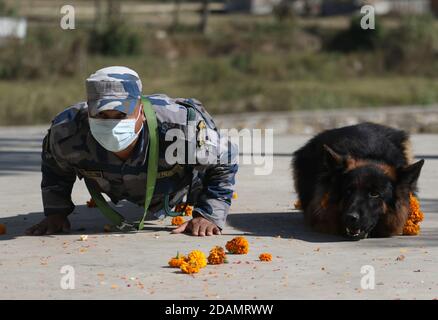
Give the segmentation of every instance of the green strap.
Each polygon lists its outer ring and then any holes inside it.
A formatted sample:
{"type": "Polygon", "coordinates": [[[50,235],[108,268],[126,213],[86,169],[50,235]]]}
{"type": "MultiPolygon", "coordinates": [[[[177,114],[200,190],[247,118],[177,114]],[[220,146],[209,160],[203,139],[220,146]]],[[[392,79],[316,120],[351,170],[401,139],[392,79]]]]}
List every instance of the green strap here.
{"type": "Polygon", "coordinates": [[[120,225],[124,220],[123,216],[109,206],[104,198],[101,193],[98,192],[90,186],[87,180],[85,180],[87,188],[89,191],[93,199],[98,207],[102,212],[112,223],[116,225],[120,225]]]}
{"type": "Polygon", "coordinates": [[[158,140],[158,128],[156,114],[149,100],[143,97],[142,98],[143,105],[148,127],[149,135],[148,161],[146,191],[144,208],[145,208],[143,217],[138,227],[139,230],[142,230],[144,226],[144,221],[146,217],[148,209],[152,199],[154,193],[158,170],[159,145],[158,140]]]}
{"type": "Polygon", "coordinates": [[[183,216],[184,214],[184,210],[183,212],[179,212],[171,210],[170,206],[169,205],[169,194],[166,194],[164,198],[164,208],[166,215],[173,217],[179,216],[183,216]]]}
{"type": "MultiPolygon", "coordinates": [[[[146,193],[145,197],[144,212],[143,216],[138,225],[138,230],[142,230],[144,227],[144,221],[154,193],[158,170],[159,143],[158,138],[158,128],[156,115],[149,100],[146,98],[142,97],[142,101],[145,115],[146,117],[149,136],[148,161],[147,172],[146,193]]],[[[108,219],[120,230],[127,231],[135,229],[135,225],[126,221],[124,217],[118,212],[109,206],[102,195],[91,187],[87,181],[85,180],[87,188],[91,195],[97,206],[107,219],[108,219]]]]}

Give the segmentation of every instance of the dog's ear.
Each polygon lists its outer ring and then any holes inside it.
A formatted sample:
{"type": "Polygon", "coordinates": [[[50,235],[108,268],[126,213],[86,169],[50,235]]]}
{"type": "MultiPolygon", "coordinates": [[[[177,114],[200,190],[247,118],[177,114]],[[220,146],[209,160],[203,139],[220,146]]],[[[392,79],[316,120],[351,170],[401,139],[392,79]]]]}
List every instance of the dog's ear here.
{"type": "Polygon", "coordinates": [[[329,147],[328,145],[324,144],[323,146],[325,150],[325,163],[329,168],[336,169],[341,169],[346,167],[348,159],[351,157],[347,156],[344,156],[339,154],[329,147]]]}
{"type": "Polygon", "coordinates": [[[419,177],[422,168],[424,164],[424,159],[421,160],[415,163],[398,169],[397,171],[398,180],[398,184],[401,185],[407,186],[411,189],[415,189],[417,181],[419,177]]]}

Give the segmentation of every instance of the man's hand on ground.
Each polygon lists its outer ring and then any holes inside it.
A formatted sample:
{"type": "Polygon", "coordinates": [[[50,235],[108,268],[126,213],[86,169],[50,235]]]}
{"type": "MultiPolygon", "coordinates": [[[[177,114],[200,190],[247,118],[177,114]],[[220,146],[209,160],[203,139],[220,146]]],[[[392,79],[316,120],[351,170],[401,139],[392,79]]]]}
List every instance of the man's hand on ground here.
{"type": "Polygon", "coordinates": [[[221,233],[220,229],[213,223],[203,217],[194,217],[194,218],[186,222],[177,228],[172,231],[172,233],[190,233],[194,236],[205,236],[220,235],[221,233]]]}
{"type": "Polygon", "coordinates": [[[31,227],[26,230],[26,235],[32,236],[49,235],[62,232],[66,233],[70,231],[70,223],[66,215],[62,214],[54,214],[56,215],[51,215],[45,218],[39,223],[31,227]]]}

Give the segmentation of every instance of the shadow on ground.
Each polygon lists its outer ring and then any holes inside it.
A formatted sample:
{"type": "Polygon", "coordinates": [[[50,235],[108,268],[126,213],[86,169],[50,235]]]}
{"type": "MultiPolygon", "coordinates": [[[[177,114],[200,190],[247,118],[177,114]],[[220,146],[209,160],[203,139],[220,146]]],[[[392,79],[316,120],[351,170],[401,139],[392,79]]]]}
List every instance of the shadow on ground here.
{"type": "MultiPolygon", "coordinates": [[[[342,237],[318,233],[313,231],[305,225],[302,213],[297,211],[291,212],[247,213],[233,213],[228,216],[227,224],[235,230],[224,229],[224,235],[244,234],[261,237],[272,237],[291,238],[314,243],[344,242],[349,240],[342,237]]],[[[437,222],[429,217],[438,213],[438,200],[432,199],[420,199],[422,208],[428,218],[422,225],[422,231],[420,236],[416,237],[404,236],[391,238],[387,241],[383,239],[368,239],[360,241],[372,246],[418,246],[423,245],[438,246],[438,237],[437,222]],[[426,221],[431,221],[434,225],[428,226],[426,221]]],[[[78,205],[69,217],[72,225],[71,234],[104,234],[103,226],[109,223],[97,208],[89,208],[85,205],[78,205]]],[[[0,237],[0,240],[9,240],[24,236],[25,230],[42,220],[44,216],[42,212],[32,212],[27,214],[0,218],[0,223],[5,224],[7,228],[7,234],[0,237]]],[[[143,209],[124,200],[116,209],[131,221],[138,220],[143,214],[143,209]]],[[[157,220],[146,222],[143,232],[171,231],[173,227],[162,224],[157,220]]]]}
{"type": "Polygon", "coordinates": [[[36,137],[23,138],[15,137],[4,137],[0,138],[0,176],[19,174],[25,172],[40,171],[41,157],[41,149],[43,137],[36,137]],[[18,150],[15,148],[24,148],[27,150],[18,150]]]}
{"type": "MultiPolygon", "coordinates": [[[[110,223],[100,212],[97,208],[89,208],[85,205],[78,205],[69,217],[71,224],[71,230],[69,234],[85,234],[89,235],[94,234],[104,234],[104,225],[110,223]]],[[[0,236],[0,242],[6,240],[10,240],[25,236],[25,230],[35,224],[40,222],[44,217],[43,212],[29,212],[31,213],[8,217],[0,217],[0,223],[6,225],[7,229],[7,234],[0,236]]],[[[142,209],[137,206],[126,201],[123,201],[122,205],[116,207],[116,209],[126,218],[131,221],[138,220],[143,214],[142,209]]],[[[174,227],[167,225],[156,224],[158,220],[146,221],[144,228],[141,232],[148,232],[171,231],[174,227]]],[[[123,233],[121,232],[110,232],[112,234],[123,233]]],[[[48,237],[52,236],[44,236],[48,237]]]]}
{"type": "MultiPolygon", "coordinates": [[[[335,242],[350,241],[341,237],[323,234],[314,232],[304,224],[304,219],[302,213],[294,211],[294,212],[249,213],[238,213],[229,215],[228,220],[228,224],[234,228],[250,235],[264,237],[273,237],[292,238],[309,242],[321,243],[322,242],[335,242]]],[[[400,245],[401,246],[419,246],[423,245],[432,246],[438,246],[438,229],[433,226],[428,226],[427,222],[432,220],[429,215],[438,215],[438,200],[432,199],[420,199],[422,209],[427,217],[426,221],[422,223],[420,236],[405,236],[393,237],[387,241],[384,239],[371,239],[361,240],[361,242],[365,242],[371,245],[388,246],[400,245]]],[[[436,221],[432,222],[436,225],[436,221]]]]}
{"type": "Polygon", "coordinates": [[[282,212],[260,213],[236,213],[228,215],[228,225],[249,235],[261,237],[271,237],[292,238],[310,242],[314,242],[318,243],[325,242],[334,242],[347,241],[344,238],[337,236],[323,234],[314,232],[304,224],[303,213],[296,211],[292,212],[282,212]]]}
{"type": "Polygon", "coordinates": [[[35,172],[40,171],[41,163],[41,151],[0,151],[0,175],[13,175],[18,174],[22,172],[28,172],[33,171],[35,172]]]}

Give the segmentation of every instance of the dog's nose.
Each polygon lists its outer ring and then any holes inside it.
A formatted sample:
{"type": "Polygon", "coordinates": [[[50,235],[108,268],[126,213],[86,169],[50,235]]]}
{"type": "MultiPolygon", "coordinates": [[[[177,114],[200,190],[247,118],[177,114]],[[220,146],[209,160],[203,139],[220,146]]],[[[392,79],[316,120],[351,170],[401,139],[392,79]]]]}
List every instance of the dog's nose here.
{"type": "Polygon", "coordinates": [[[353,225],[357,223],[359,221],[360,217],[360,216],[357,212],[347,213],[346,220],[347,224],[353,225]]]}

